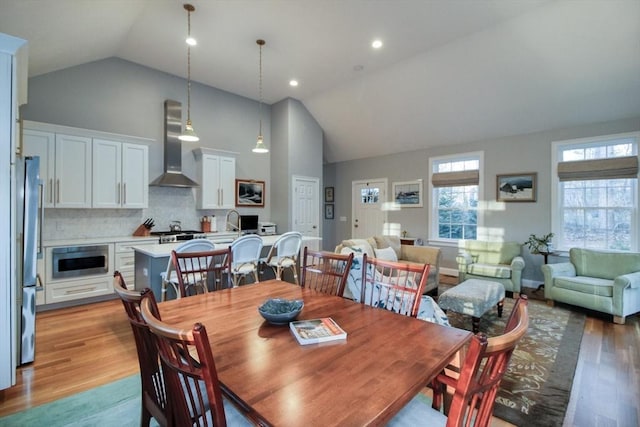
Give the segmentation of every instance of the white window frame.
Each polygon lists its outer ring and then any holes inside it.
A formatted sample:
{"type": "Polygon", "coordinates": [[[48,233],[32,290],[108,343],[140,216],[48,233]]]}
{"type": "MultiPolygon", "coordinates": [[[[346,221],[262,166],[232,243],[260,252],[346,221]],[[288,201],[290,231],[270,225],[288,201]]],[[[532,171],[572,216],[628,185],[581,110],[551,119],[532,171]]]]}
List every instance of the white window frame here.
{"type": "MultiPolygon", "coordinates": [[[[554,242],[555,252],[567,255],[570,247],[566,246],[560,236],[562,236],[563,216],[563,206],[561,202],[561,182],[558,177],[558,164],[562,161],[561,152],[573,146],[583,148],[587,146],[599,146],[611,141],[630,138],[635,139],[634,153],[637,157],[640,143],[640,132],[625,133],[605,135],[593,137],[555,141],[552,142],[551,198],[551,231],[555,234],[554,242]]],[[[637,252],[640,244],[638,233],[640,229],[640,217],[639,213],[640,189],[639,181],[637,178],[635,183],[634,200],[634,209],[631,220],[631,232],[630,251],[637,252]]]]}
{"type": "Polygon", "coordinates": [[[480,235],[480,231],[484,226],[484,211],[483,207],[484,193],[484,151],[470,152],[429,158],[429,174],[428,185],[430,205],[429,214],[430,214],[429,223],[429,235],[428,242],[442,246],[457,247],[459,239],[447,239],[438,237],[438,204],[436,190],[432,183],[432,177],[435,172],[434,165],[442,163],[470,160],[478,160],[479,181],[478,186],[477,232],[476,236],[480,235]]]}

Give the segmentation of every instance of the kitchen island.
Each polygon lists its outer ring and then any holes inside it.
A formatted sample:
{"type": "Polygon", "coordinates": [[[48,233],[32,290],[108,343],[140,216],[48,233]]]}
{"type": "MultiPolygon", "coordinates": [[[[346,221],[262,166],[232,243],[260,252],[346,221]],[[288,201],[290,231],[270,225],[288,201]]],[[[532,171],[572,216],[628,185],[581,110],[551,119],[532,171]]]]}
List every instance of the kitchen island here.
{"type": "MultiPolygon", "coordinates": [[[[162,281],[161,274],[166,271],[172,250],[184,242],[169,243],[150,245],[131,246],[135,254],[135,265],[134,269],[136,290],[141,290],[148,287],[152,290],[157,301],[161,301],[162,291],[162,281]]],[[[216,249],[223,249],[229,246],[237,236],[237,233],[206,237],[215,244],[216,249]]],[[[281,235],[271,235],[269,236],[262,236],[264,246],[263,247],[262,256],[266,257],[270,248],[281,235]]],[[[314,249],[319,249],[320,237],[303,237],[302,247],[307,246],[314,249]]],[[[172,287],[168,287],[166,298],[167,300],[177,298],[172,287]]]]}

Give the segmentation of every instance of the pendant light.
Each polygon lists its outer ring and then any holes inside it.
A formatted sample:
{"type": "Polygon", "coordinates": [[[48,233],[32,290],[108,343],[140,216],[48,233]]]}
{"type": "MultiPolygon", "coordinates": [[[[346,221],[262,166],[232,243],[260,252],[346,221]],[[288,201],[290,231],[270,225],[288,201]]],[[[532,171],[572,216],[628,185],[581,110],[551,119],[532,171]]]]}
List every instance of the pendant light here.
{"type": "Polygon", "coordinates": [[[259,39],[255,42],[258,44],[260,53],[259,60],[259,131],[255,148],[254,147],[252,151],[255,153],[267,153],[269,152],[268,148],[264,145],[262,130],[262,71],[262,48],[265,44],[265,40],[259,39]]]}
{"type": "Polygon", "coordinates": [[[178,138],[182,141],[195,142],[200,140],[193,128],[190,116],[191,71],[190,58],[190,50],[192,45],[195,45],[195,41],[191,36],[191,14],[195,9],[193,5],[189,4],[184,4],[183,7],[187,11],[188,19],[187,53],[187,118],[183,133],[178,138]]]}

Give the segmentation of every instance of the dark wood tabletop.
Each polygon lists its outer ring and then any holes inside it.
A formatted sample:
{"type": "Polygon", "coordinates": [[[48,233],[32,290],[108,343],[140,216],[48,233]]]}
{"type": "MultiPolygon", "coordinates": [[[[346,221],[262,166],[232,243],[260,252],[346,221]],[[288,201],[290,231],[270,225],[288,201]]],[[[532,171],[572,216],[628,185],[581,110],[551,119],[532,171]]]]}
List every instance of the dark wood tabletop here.
{"type": "Polygon", "coordinates": [[[282,281],[270,280],[255,284],[164,302],[159,305],[162,321],[189,329],[196,321],[206,326],[219,377],[227,394],[238,400],[254,418],[265,424],[280,426],[383,425],[390,419],[436,375],[472,336],[468,331],[443,326],[396,314],[383,309],[374,308],[339,297],[326,295],[282,281]],[[265,300],[273,297],[304,300],[304,308],[297,320],[331,317],[347,332],[347,340],[300,346],[287,326],[269,325],[260,315],[257,308],[265,300]]]}

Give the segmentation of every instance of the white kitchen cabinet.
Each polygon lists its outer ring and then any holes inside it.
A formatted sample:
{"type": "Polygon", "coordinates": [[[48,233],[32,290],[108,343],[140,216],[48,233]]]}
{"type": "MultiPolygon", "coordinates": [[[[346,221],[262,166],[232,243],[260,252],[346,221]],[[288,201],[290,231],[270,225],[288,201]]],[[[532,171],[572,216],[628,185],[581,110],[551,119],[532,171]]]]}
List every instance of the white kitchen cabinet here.
{"type": "Polygon", "coordinates": [[[30,156],[40,156],[40,176],[44,186],[44,206],[48,208],[123,208],[142,209],[148,207],[148,144],[154,141],[150,139],[45,123],[25,121],[23,133],[23,154],[30,156]]]}
{"type": "Polygon", "coordinates": [[[23,153],[28,156],[40,156],[40,177],[44,186],[44,193],[43,198],[45,207],[73,208],[84,208],[91,207],[91,155],[92,147],[90,138],[29,129],[23,129],[23,153]]]}
{"type": "Polygon", "coordinates": [[[40,156],[40,178],[43,184],[43,193],[44,207],[54,207],[54,193],[55,171],[55,133],[28,129],[23,129],[23,146],[22,151],[25,156],[40,156]]]}
{"type": "Polygon", "coordinates": [[[92,152],[92,142],[91,138],[73,135],[55,134],[55,176],[53,194],[54,192],[54,205],[58,208],[91,208],[92,152]]]}
{"type": "Polygon", "coordinates": [[[196,188],[197,209],[232,209],[235,205],[235,168],[236,158],[225,152],[221,152],[204,148],[200,148],[195,150],[196,159],[198,164],[197,168],[198,172],[198,181],[200,186],[196,188]]]}
{"type": "Polygon", "coordinates": [[[93,138],[92,207],[97,208],[148,208],[148,149],[147,145],[125,143],[116,141],[93,138]]]}

